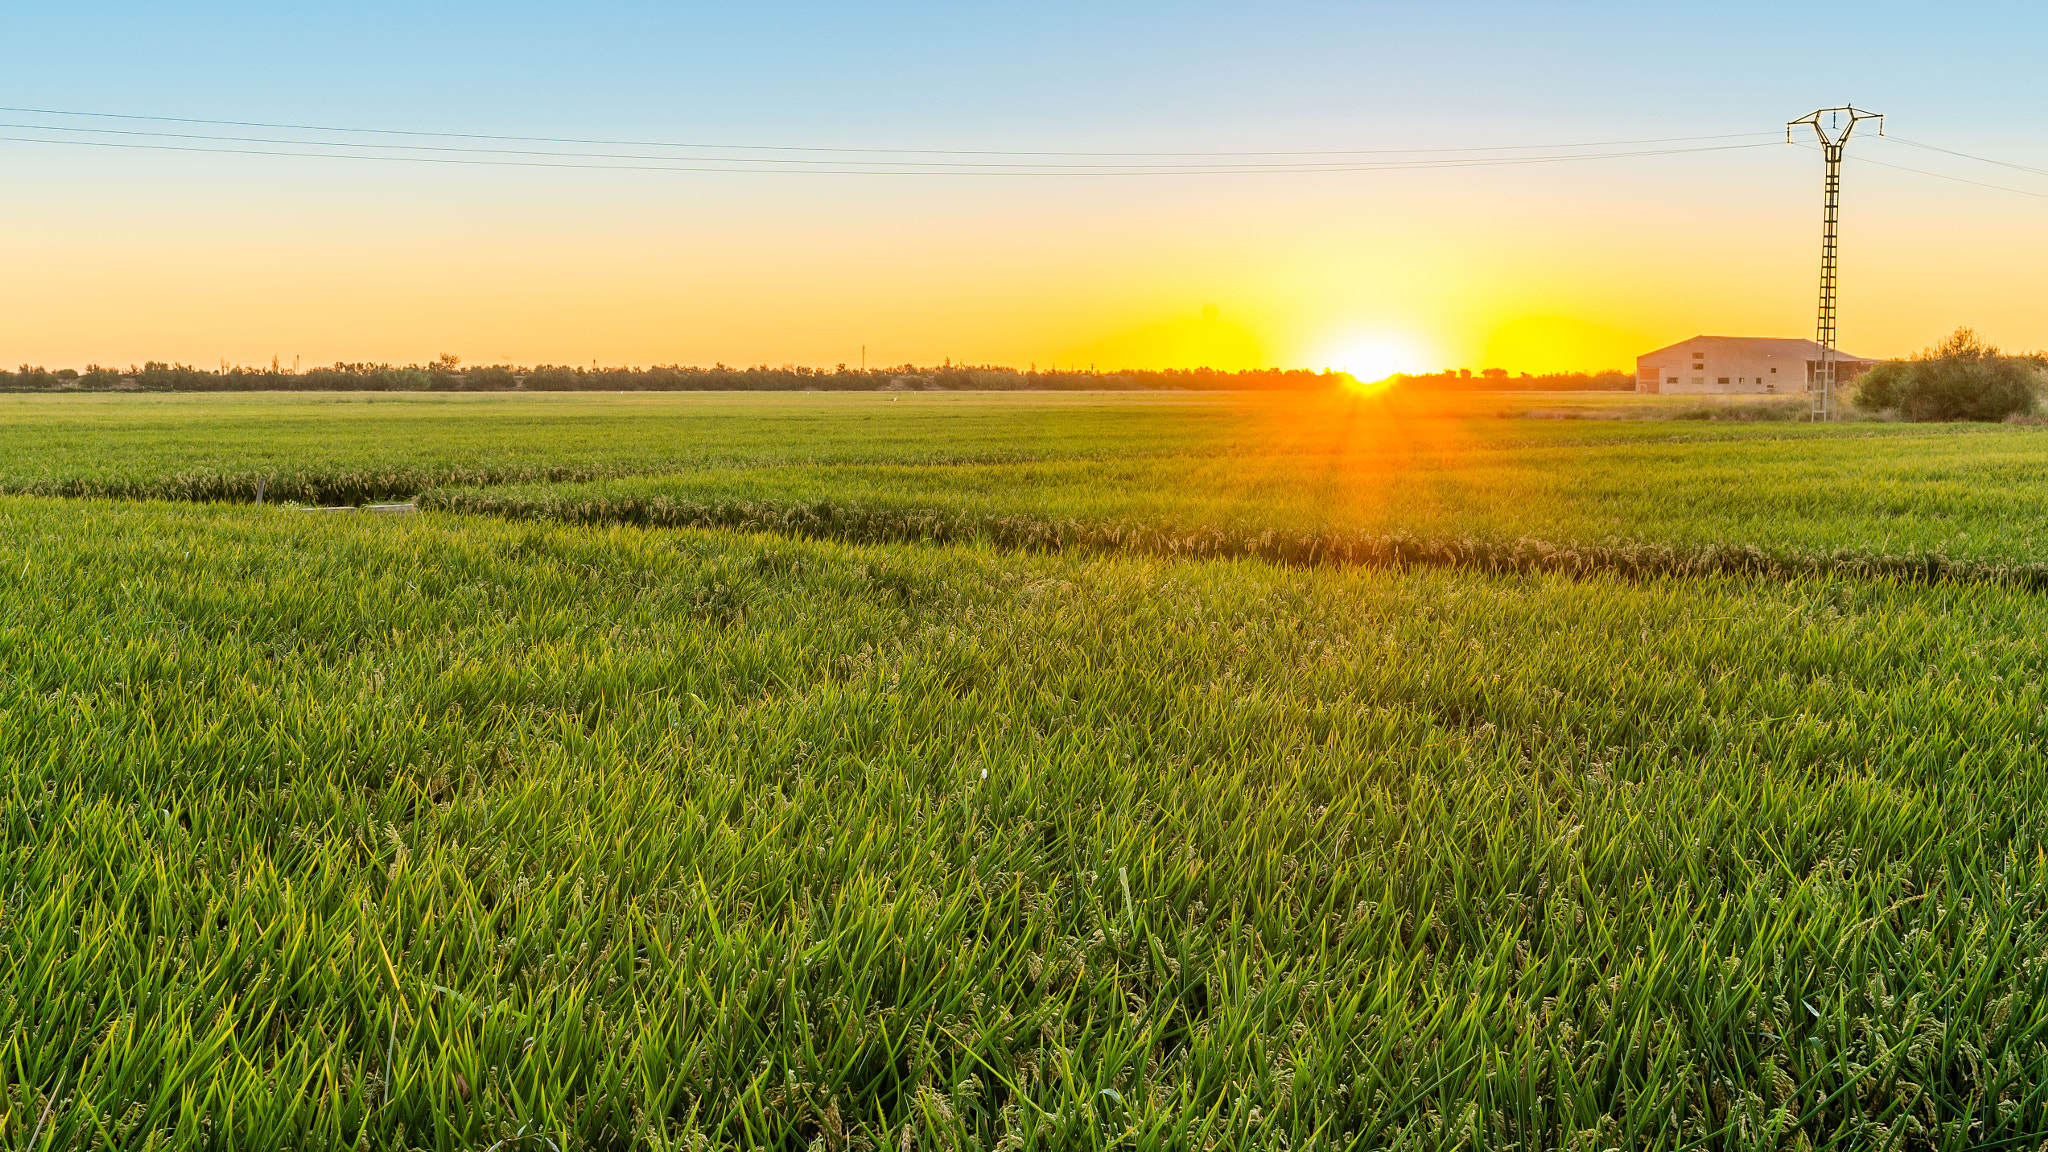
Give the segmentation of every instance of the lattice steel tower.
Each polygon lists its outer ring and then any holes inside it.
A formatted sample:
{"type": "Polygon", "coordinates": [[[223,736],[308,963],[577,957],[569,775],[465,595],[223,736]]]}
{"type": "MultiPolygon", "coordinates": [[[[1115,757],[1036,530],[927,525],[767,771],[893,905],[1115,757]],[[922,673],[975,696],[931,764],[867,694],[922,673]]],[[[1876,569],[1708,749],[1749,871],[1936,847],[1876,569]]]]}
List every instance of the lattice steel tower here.
{"type": "Polygon", "coordinates": [[[1822,347],[1821,360],[1809,363],[1808,389],[1812,402],[1811,421],[1833,420],[1835,413],[1835,349],[1837,313],[1836,286],[1841,165],[1848,140],[1859,122],[1877,119],[1879,135],[1883,135],[1883,115],[1847,106],[1819,110],[1787,124],[1787,143],[1792,142],[1794,129],[1802,124],[1811,126],[1819,140],[1825,160],[1824,219],[1816,342],[1822,347]]]}

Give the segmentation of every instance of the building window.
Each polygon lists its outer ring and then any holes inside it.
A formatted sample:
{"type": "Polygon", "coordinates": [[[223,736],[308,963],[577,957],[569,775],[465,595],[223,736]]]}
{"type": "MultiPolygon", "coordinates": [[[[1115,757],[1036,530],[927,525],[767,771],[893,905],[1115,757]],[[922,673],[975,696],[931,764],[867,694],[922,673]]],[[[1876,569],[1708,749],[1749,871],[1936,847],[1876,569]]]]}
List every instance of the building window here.
{"type": "Polygon", "coordinates": [[[1724,377],[1720,377],[1717,381],[1718,384],[1724,386],[1730,384],[1730,378],[1724,377]]]}
{"type": "Polygon", "coordinates": [[[1674,385],[1679,383],[1679,377],[1675,376],[1668,377],[1667,382],[1674,385]]]}

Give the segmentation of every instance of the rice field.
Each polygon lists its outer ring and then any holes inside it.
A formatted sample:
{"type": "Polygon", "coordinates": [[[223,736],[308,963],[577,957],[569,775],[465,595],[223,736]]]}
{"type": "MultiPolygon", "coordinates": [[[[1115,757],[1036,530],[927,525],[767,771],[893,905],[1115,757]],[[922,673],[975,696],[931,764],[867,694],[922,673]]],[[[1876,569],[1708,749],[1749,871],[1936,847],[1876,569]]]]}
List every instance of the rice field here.
{"type": "Polygon", "coordinates": [[[2048,1133],[2047,598],[2025,586],[1838,567],[1785,574],[1302,564],[1113,546],[1019,548],[987,529],[999,521],[1317,532],[1946,556],[2011,569],[2039,563],[2037,430],[1501,419],[1485,407],[1385,414],[1343,433],[1243,399],[946,397],[884,437],[862,429],[863,396],[613,406],[354,409],[239,397],[145,409],[0,406],[1,420],[63,429],[61,452],[5,441],[4,481],[174,496],[179,476],[425,477],[422,515],[377,519],[205,501],[0,497],[0,1145],[19,1148],[1727,1148],[2035,1148],[2048,1133]],[[981,527],[933,537],[630,521],[657,507],[855,508],[981,527]],[[565,461],[603,474],[493,485],[463,475],[518,443],[546,464],[551,422],[565,461]]]}
{"type": "Polygon", "coordinates": [[[574,483],[440,487],[421,494],[427,506],[570,522],[755,527],[877,542],[982,538],[1020,546],[1193,554],[1256,554],[1278,559],[1342,556],[1373,539],[1396,538],[1424,547],[1537,541],[1586,553],[1648,545],[1688,556],[1736,545],[1792,564],[1844,556],[1942,569],[2026,568],[2048,555],[2048,433],[2020,428],[1914,437],[1687,440],[1582,444],[1422,442],[1387,438],[1343,452],[1154,456],[983,464],[825,464],[708,468],[574,483]]]}
{"type": "Polygon", "coordinates": [[[432,487],[588,480],[672,473],[706,467],[820,464],[981,464],[1024,461],[1227,456],[1358,456],[1370,446],[1456,431],[1460,448],[1822,438],[1925,437],[1926,426],[1863,424],[1836,428],[1609,417],[1680,414],[1699,408],[1699,398],[1615,394],[1275,395],[1218,394],[908,393],[452,394],[0,395],[0,492],[75,497],[225,501],[252,501],[262,480],[268,499],[330,504],[408,497],[432,487]],[[1588,419],[1517,419],[1530,411],[1582,415],[1588,419]]]}

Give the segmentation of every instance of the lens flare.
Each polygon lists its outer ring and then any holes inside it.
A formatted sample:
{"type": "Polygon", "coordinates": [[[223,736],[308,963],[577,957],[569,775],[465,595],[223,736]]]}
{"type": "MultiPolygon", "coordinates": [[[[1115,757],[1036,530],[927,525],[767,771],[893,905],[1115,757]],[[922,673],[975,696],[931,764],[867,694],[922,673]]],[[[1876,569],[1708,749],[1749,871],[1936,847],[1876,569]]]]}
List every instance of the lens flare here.
{"type": "Polygon", "coordinates": [[[1413,340],[1397,335],[1375,334],[1351,337],[1335,345],[1326,359],[1328,367],[1349,373],[1362,384],[1376,383],[1402,372],[1414,373],[1427,370],[1423,353],[1413,340]]]}

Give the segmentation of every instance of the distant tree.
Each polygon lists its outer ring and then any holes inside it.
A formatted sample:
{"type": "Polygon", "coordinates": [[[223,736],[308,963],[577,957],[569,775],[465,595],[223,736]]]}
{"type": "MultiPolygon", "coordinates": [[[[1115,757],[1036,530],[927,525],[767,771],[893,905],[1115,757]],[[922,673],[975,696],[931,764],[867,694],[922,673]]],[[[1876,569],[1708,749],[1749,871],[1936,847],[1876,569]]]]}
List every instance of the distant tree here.
{"type": "MultiPolygon", "coordinates": [[[[655,365],[648,368],[552,365],[525,367],[506,364],[463,367],[458,356],[443,354],[424,366],[362,362],[284,371],[275,356],[268,369],[223,365],[219,371],[156,361],[121,372],[89,366],[85,373],[22,365],[17,372],[0,371],[0,388],[25,389],[85,388],[215,392],[284,389],[307,391],[543,391],[752,391],[839,390],[910,387],[932,390],[1015,390],[1034,389],[1315,391],[1355,382],[1343,372],[1269,368],[1226,371],[1207,368],[1103,371],[1019,371],[1013,368],[950,361],[936,368],[910,365],[852,371],[842,364],[828,370],[793,364],[754,367],[655,365]]],[[[1467,378],[1466,386],[1484,382],[1467,378]]]]}
{"type": "Polygon", "coordinates": [[[2001,355],[1999,349],[1982,341],[1972,329],[1962,326],[1941,343],[1906,360],[1884,362],[1865,374],[1856,383],[1855,406],[1867,411],[1890,411],[1909,421],[2000,421],[2011,415],[2034,412],[2043,382],[2040,366],[2032,358],[2001,355]]]}
{"type": "Polygon", "coordinates": [[[460,369],[461,362],[459,357],[449,353],[442,353],[425,369],[429,390],[440,391],[451,391],[463,389],[463,381],[460,369]]]}
{"type": "Polygon", "coordinates": [[[495,365],[471,369],[465,376],[465,384],[469,390],[508,390],[516,386],[519,376],[511,365],[495,365]]]}
{"type": "Polygon", "coordinates": [[[159,391],[214,391],[217,379],[213,373],[187,365],[154,361],[149,361],[133,374],[144,390],[159,391]]]}

